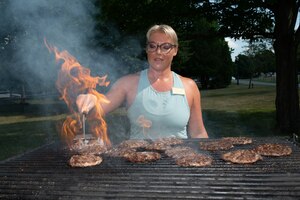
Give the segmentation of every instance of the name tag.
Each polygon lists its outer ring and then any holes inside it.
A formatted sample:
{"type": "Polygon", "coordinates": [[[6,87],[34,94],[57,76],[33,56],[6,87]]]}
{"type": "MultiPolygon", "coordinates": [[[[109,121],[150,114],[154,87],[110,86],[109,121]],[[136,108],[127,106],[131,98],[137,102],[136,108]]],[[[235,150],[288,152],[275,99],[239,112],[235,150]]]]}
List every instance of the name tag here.
{"type": "Polygon", "coordinates": [[[172,94],[177,95],[185,95],[185,90],[182,88],[180,88],[172,87],[172,94]]]}

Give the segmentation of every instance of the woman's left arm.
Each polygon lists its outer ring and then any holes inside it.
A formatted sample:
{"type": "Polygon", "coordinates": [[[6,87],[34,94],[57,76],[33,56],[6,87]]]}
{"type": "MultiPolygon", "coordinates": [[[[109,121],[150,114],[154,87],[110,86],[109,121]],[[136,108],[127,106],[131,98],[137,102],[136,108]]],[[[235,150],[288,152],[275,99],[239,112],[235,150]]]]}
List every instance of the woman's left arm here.
{"type": "Polygon", "coordinates": [[[188,134],[189,134],[191,138],[208,138],[208,135],[204,125],[202,114],[201,103],[201,95],[197,85],[196,84],[192,79],[187,78],[183,78],[184,80],[183,82],[185,87],[186,93],[190,108],[190,118],[188,124],[188,134]]]}

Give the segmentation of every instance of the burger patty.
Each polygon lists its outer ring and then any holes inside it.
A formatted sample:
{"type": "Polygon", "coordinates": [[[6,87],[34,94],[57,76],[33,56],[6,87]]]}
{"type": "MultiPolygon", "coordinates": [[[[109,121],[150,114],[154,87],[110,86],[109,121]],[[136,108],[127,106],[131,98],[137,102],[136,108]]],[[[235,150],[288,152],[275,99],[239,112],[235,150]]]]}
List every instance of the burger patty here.
{"type": "Polygon", "coordinates": [[[256,147],[255,150],[258,154],[265,156],[284,156],[289,155],[293,152],[292,151],[291,147],[287,146],[288,145],[279,144],[265,143],[267,144],[263,144],[256,147]]]}
{"type": "Polygon", "coordinates": [[[220,140],[216,141],[211,141],[201,142],[199,143],[200,147],[200,149],[204,150],[213,151],[222,150],[226,150],[230,149],[234,147],[232,143],[225,140],[220,140]]]}
{"type": "Polygon", "coordinates": [[[96,145],[94,146],[87,146],[78,151],[78,153],[83,154],[92,154],[99,155],[105,152],[108,149],[105,146],[101,145],[96,145]]]}
{"type": "Polygon", "coordinates": [[[143,148],[149,144],[150,143],[145,140],[138,140],[132,139],[130,140],[126,140],[122,142],[118,145],[118,147],[127,148],[143,148]]]}
{"type": "Polygon", "coordinates": [[[155,140],[151,143],[146,146],[145,147],[146,150],[155,151],[164,151],[171,147],[172,146],[180,144],[184,143],[183,142],[183,140],[179,138],[173,137],[168,137],[166,138],[160,138],[155,140]]]}
{"type": "Polygon", "coordinates": [[[98,165],[103,161],[102,157],[91,154],[84,154],[82,155],[74,155],[70,158],[69,163],[70,166],[73,167],[86,167],[98,165]]]}
{"type": "Polygon", "coordinates": [[[182,144],[183,142],[183,140],[179,138],[175,137],[163,137],[165,138],[160,138],[155,140],[153,143],[158,143],[167,145],[172,146],[170,145],[175,145],[182,144]]]}
{"type": "Polygon", "coordinates": [[[135,149],[124,147],[118,147],[120,146],[112,148],[105,152],[105,154],[111,157],[123,157],[130,153],[134,152],[137,150],[135,149]]]}
{"type": "Polygon", "coordinates": [[[154,142],[154,143],[149,144],[146,146],[145,147],[146,150],[157,151],[164,151],[168,149],[169,147],[170,149],[170,145],[163,143],[158,142],[154,142]]]}
{"type": "Polygon", "coordinates": [[[179,138],[173,137],[168,137],[164,138],[161,138],[157,139],[145,147],[146,150],[159,151],[164,151],[171,147],[171,146],[178,145],[183,143],[183,140],[179,138]]]}
{"type": "Polygon", "coordinates": [[[175,159],[178,158],[191,155],[195,155],[197,154],[195,150],[194,151],[191,147],[183,146],[178,146],[174,147],[168,148],[165,152],[166,155],[170,157],[175,159]]]}
{"type": "Polygon", "coordinates": [[[131,152],[125,155],[124,156],[125,159],[131,162],[138,163],[143,163],[152,162],[157,160],[161,158],[161,155],[157,152],[144,151],[142,152],[131,152]]]}
{"type": "Polygon", "coordinates": [[[189,155],[180,157],[175,159],[177,165],[185,167],[199,167],[208,166],[212,164],[213,159],[209,156],[202,154],[197,154],[193,155],[189,155]]]}
{"type": "Polygon", "coordinates": [[[70,146],[70,150],[78,154],[100,154],[104,153],[107,149],[107,148],[103,143],[102,145],[98,139],[86,139],[88,140],[79,139],[77,140],[75,140],[74,143],[70,146]]]}
{"type": "Polygon", "coordinates": [[[232,151],[222,154],[221,157],[223,160],[232,162],[233,163],[246,164],[253,163],[259,160],[262,160],[262,158],[257,152],[253,150],[249,150],[242,149],[238,150],[232,151]]]}
{"type": "Polygon", "coordinates": [[[239,145],[242,144],[240,145],[247,144],[251,144],[252,142],[252,138],[246,137],[224,137],[221,139],[229,142],[231,142],[234,146],[235,144],[239,145]]]}

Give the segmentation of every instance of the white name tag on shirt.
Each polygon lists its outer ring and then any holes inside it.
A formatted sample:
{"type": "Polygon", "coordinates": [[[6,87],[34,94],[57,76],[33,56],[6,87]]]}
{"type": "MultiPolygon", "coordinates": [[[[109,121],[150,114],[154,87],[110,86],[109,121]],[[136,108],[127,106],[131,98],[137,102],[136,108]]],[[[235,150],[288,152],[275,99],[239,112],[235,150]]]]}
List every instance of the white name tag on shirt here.
{"type": "Polygon", "coordinates": [[[185,95],[185,90],[182,88],[180,88],[172,87],[172,94],[177,95],[185,95]]]}

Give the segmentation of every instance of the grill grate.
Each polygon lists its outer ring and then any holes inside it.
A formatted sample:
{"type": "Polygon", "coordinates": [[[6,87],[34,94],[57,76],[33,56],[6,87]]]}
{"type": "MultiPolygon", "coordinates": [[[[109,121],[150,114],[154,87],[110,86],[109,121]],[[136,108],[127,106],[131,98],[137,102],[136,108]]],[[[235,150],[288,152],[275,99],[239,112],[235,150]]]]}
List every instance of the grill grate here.
{"type": "MultiPolygon", "coordinates": [[[[220,159],[220,152],[204,152],[211,155],[214,159],[213,165],[199,168],[178,167],[173,160],[163,155],[162,159],[154,163],[142,164],[130,163],[120,158],[113,158],[105,157],[102,164],[94,167],[82,168],[72,168],[68,166],[67,161],[70,156],[58,143],[45,146],[23,155],[0,163],[0,199],[119,199],[187,199],[291,199],[300,199],[300,148],[284,138],[275,138],[254,138],[253,144],[249,145],[238,146],[235,148],[251,148],[258,144],[273,142],[287,144],[292,147],[293,151],[292,155],[278,158],[268,157],[254,164],[243,165],[237,164],[229,164],[220,159]]],[[[198,140],[185,140],[187,145],[197,148],[198,140]]]]}

